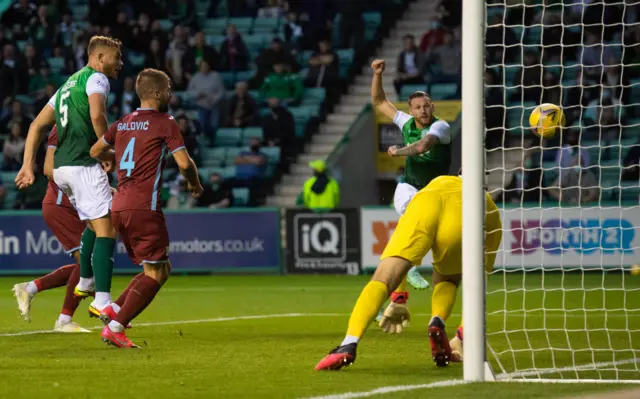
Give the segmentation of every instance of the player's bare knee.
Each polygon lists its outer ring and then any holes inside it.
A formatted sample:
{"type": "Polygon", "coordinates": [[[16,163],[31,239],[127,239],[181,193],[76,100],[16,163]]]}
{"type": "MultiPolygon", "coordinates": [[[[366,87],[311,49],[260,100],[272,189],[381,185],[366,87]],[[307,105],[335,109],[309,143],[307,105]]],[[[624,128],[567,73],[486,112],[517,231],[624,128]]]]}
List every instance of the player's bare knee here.
{"type": "Polygon", "coordinates": [[[105,216],[91,221],[91,225],[96,234],[97,237],[106,237],[114,239],[118,238],[117,237],[117,232],[111,221],[110,214],[105,216]]]}
{"type": "Polygon", "coordinates": [[[78,264],[82,263],[80,261],[80,252],[79,250],[75,250],[74,252],[73,250],[72,256],[76,263],[78,264]]]}
{"type": "Polygon", "coordinates": [[[462,280],[462,274],[446,275],[441,274],[437,272],[434,267],[432,274],[432,278],[433,286],[434,286],[441,282],[449,282],[455,284],[457,288],[460,284],[462,280]]]}
{"type": "Polygon", "coordinates": [[[376,269],[372,277],[372,281],[378,281],[384,283],[387,287],[390,293],[396,289],[411,268],[411,262],[403,258],[397,257],[390,257],[382,260],[376,269]]]}
{"type": "Polygon", "coordinates": [[[159,263],[143,263],[144,273],[147,276],[152,278],[157,281],[160,285],[164,284],[168,278],[167,268],[166,266],[167,262],[163,262],[159,263]]]}

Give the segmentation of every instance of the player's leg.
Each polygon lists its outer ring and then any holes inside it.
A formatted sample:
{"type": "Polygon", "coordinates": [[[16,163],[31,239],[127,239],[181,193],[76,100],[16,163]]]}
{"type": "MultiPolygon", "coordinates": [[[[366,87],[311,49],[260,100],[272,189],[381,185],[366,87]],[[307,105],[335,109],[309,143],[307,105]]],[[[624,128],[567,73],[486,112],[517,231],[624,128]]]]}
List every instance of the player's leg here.
{"type": "Polygon", "coordinates": [[[120,310],[104,329],[101,335],[104,341],[118,347],[125,348],[137,347],[128,338],[125,333],[126,326],[145,309],[153,300],[159,291],[168,278],[171,268],[168,260],[156,263],[143,262],[144,274],[136,279],[135,284],[127,295],[124,303],[120,310]]]}
{"type": "MultiPolygon", "coordinates": [[[[404,183],[399,183],[394,193],[394,207],[397,213],[401,216],[404,214],[407,207],[412,198],[417,194],[418,190],[410,184],[404,183]]],[[[417,265],[408,272],[406,279],[397,290],[399,292],[406,292],[406,281],[408,281],[410,285],[416,289],[420,290],[428,288],[430,284],[420,275],[417,265]]]]}
{"type": "Polygon", "coordinates": [[[357,344],[374,318],[383,303],[398,286],[414,263],[419,264],[431,247],[435,230],[439,217],[439,209],[440,199],[428,193],[424,193],[414,199],[408,207],[406,214],[399,222],[381,257],[381,261],[371,280],[362,291],[356,303],[349,320],[347,333],[340,346],[334,349],[316,366],[316,370],[336,370],[355,361],[357,344]]]}
{"type": "MultiPolygon", "coordinates": [[[[77,297],[74,293],[74,291],[80,279],[81,271],[80,265],[76,264],[67,282],[65,295],[62,309],[54,326],[55,331],[67,333],[77,333],[90,332],[90,331],[80,326],[72,320],[74,314],[82,298],[77,297]]],[[[78,250],[75,250],[72,255],[78,264],[80,260],[80,254],[78,250]]]]}
{"type": "Polygon", "coordinates": [[[61,287],[66,285],[74,269],[78,265],[70,264],[61,267],[46,275],[34,280],[14,285],[13,290],[20,312],[26,321],[30,321],[30,315],[31,303],[35,297],[39,292],[55,288],[61,287]]]}
{"type": "Polygon", "coordinates": [[[81,236],[80,261],[80,274],[78,283],[74,294],[79,297],[86,297],[92,295],[95,291],[95,283],[93,269],[91,260],[94,248],[96,238],[96,234],[89,225],[87,225],[81,236]]]}

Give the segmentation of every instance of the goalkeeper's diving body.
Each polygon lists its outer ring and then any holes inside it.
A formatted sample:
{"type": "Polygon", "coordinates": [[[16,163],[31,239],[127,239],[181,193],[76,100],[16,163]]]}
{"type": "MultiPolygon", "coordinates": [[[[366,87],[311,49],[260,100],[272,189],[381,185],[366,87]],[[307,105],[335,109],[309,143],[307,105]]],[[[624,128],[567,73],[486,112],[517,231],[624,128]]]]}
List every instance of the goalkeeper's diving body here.
{"type": "MultiPolygon", "coordinates": [[[[433,361],[439,366],[446,366],[451,361],[462,361],[462,323],[458,329],[456,337],[449,342],[445,330],[445,322],[451,314],[462,277],[462,179],[457,176],[441,176],[434,179],[411,199],[382,255],[381,260],[371,280],[363,289],[350,316],[346,336],[342,343],[317,364],[315,370],[336,370],[355,362],[357,344],[376,315],[379,308],[405,277],[413,265],[420,263],[430,249],[433,254],[433,274],[432,317],[428,326],[433,361]]],[[[485,230],[485,251],[484,264],[487,272],[492,270],[502,235],[500,216],[496,205],[486,193],[485,230]]],[[[409,319],[409,313],[405,303],[393,302],[385,312],[389,330],[398,331],[409,319]]]]}
{"type": "MultiPolygon", "coordinates": [[[[406,157],[404,176],[396,188],[393,201],[396,212],[401,216],[405,211],[412,197],[436,177],[448,174],[451,160],[450,149],[451,137],[449,124],[434,115],[434,105],[427,93],[418,91],[408,97],[409,114],[398,110],[386,97],[382,83],[382,76],[386,63],[382,60],[374,60],[371,65],[374,73],[371,88],[371,101],[377,110],[392,120],[401,130],[405,147],[400,148],[393,146],[388,149],[389,155],[396,157],[402,156],[406,157]]],[[[406,288],[406,280],[416,289],[424,289],[429,286],[428,282],[418,273],[417,264],[409,272],[392,297],[392,301],[406,301],[408,294],[406,288]]],[[[382,311],[378,318],[382,321],[381,325],[384,329],[384,315],[382,311]]]]}

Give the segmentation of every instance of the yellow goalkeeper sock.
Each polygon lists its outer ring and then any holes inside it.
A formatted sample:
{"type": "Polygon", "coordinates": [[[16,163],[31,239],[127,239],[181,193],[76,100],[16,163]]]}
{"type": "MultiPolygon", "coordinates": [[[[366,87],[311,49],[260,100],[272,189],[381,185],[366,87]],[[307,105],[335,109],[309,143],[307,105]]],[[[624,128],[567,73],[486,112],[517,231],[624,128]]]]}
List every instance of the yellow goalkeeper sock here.
{"type": "Polygon", "coordinates": [[[405,274],[405,276],[400,283],[398,287],[395,291],[396,292],[407,292],[407,277],[405,274]]]}
{"type": "Polygon", "coordinates": [[[379,281],[370,281],[363,289],[354,307],[348,323],[347,336],[341,345],[358,342],[379,311],[384,302],[388,297],[388,287],[383,283],[379,281]]]}
{"type": "Polygon", "coordinates": [[[444,281],[434,285],[432,297],[432,317],[438,317],[445,321],[449,318],[456,300],[457,292],[457,286],[450,282],[444,281]]]}

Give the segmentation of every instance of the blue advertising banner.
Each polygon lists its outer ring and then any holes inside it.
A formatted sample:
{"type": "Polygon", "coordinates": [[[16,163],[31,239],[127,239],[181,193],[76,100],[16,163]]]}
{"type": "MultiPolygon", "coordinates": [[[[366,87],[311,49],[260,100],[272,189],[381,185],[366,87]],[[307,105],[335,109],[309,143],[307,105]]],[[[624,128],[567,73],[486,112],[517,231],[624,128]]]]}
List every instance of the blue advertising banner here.
{"type": "MultiPolygon", "coordinates": [[[[170,239],[169,255],[174,272],[276,272],[281,269],[280,254],[280,216],[277,210],[233,211],[207,211],[165,212],[170,239]]],[[[65,253],[58,241],[48,228],[39,212],[0,212],[0,274],[22,274],[47,272],[72,261],[65,253]]],[[[116,272],[137,271],[136,267],[129,258],[123,244],[119,240],[114,259],[116,272]]]]}

